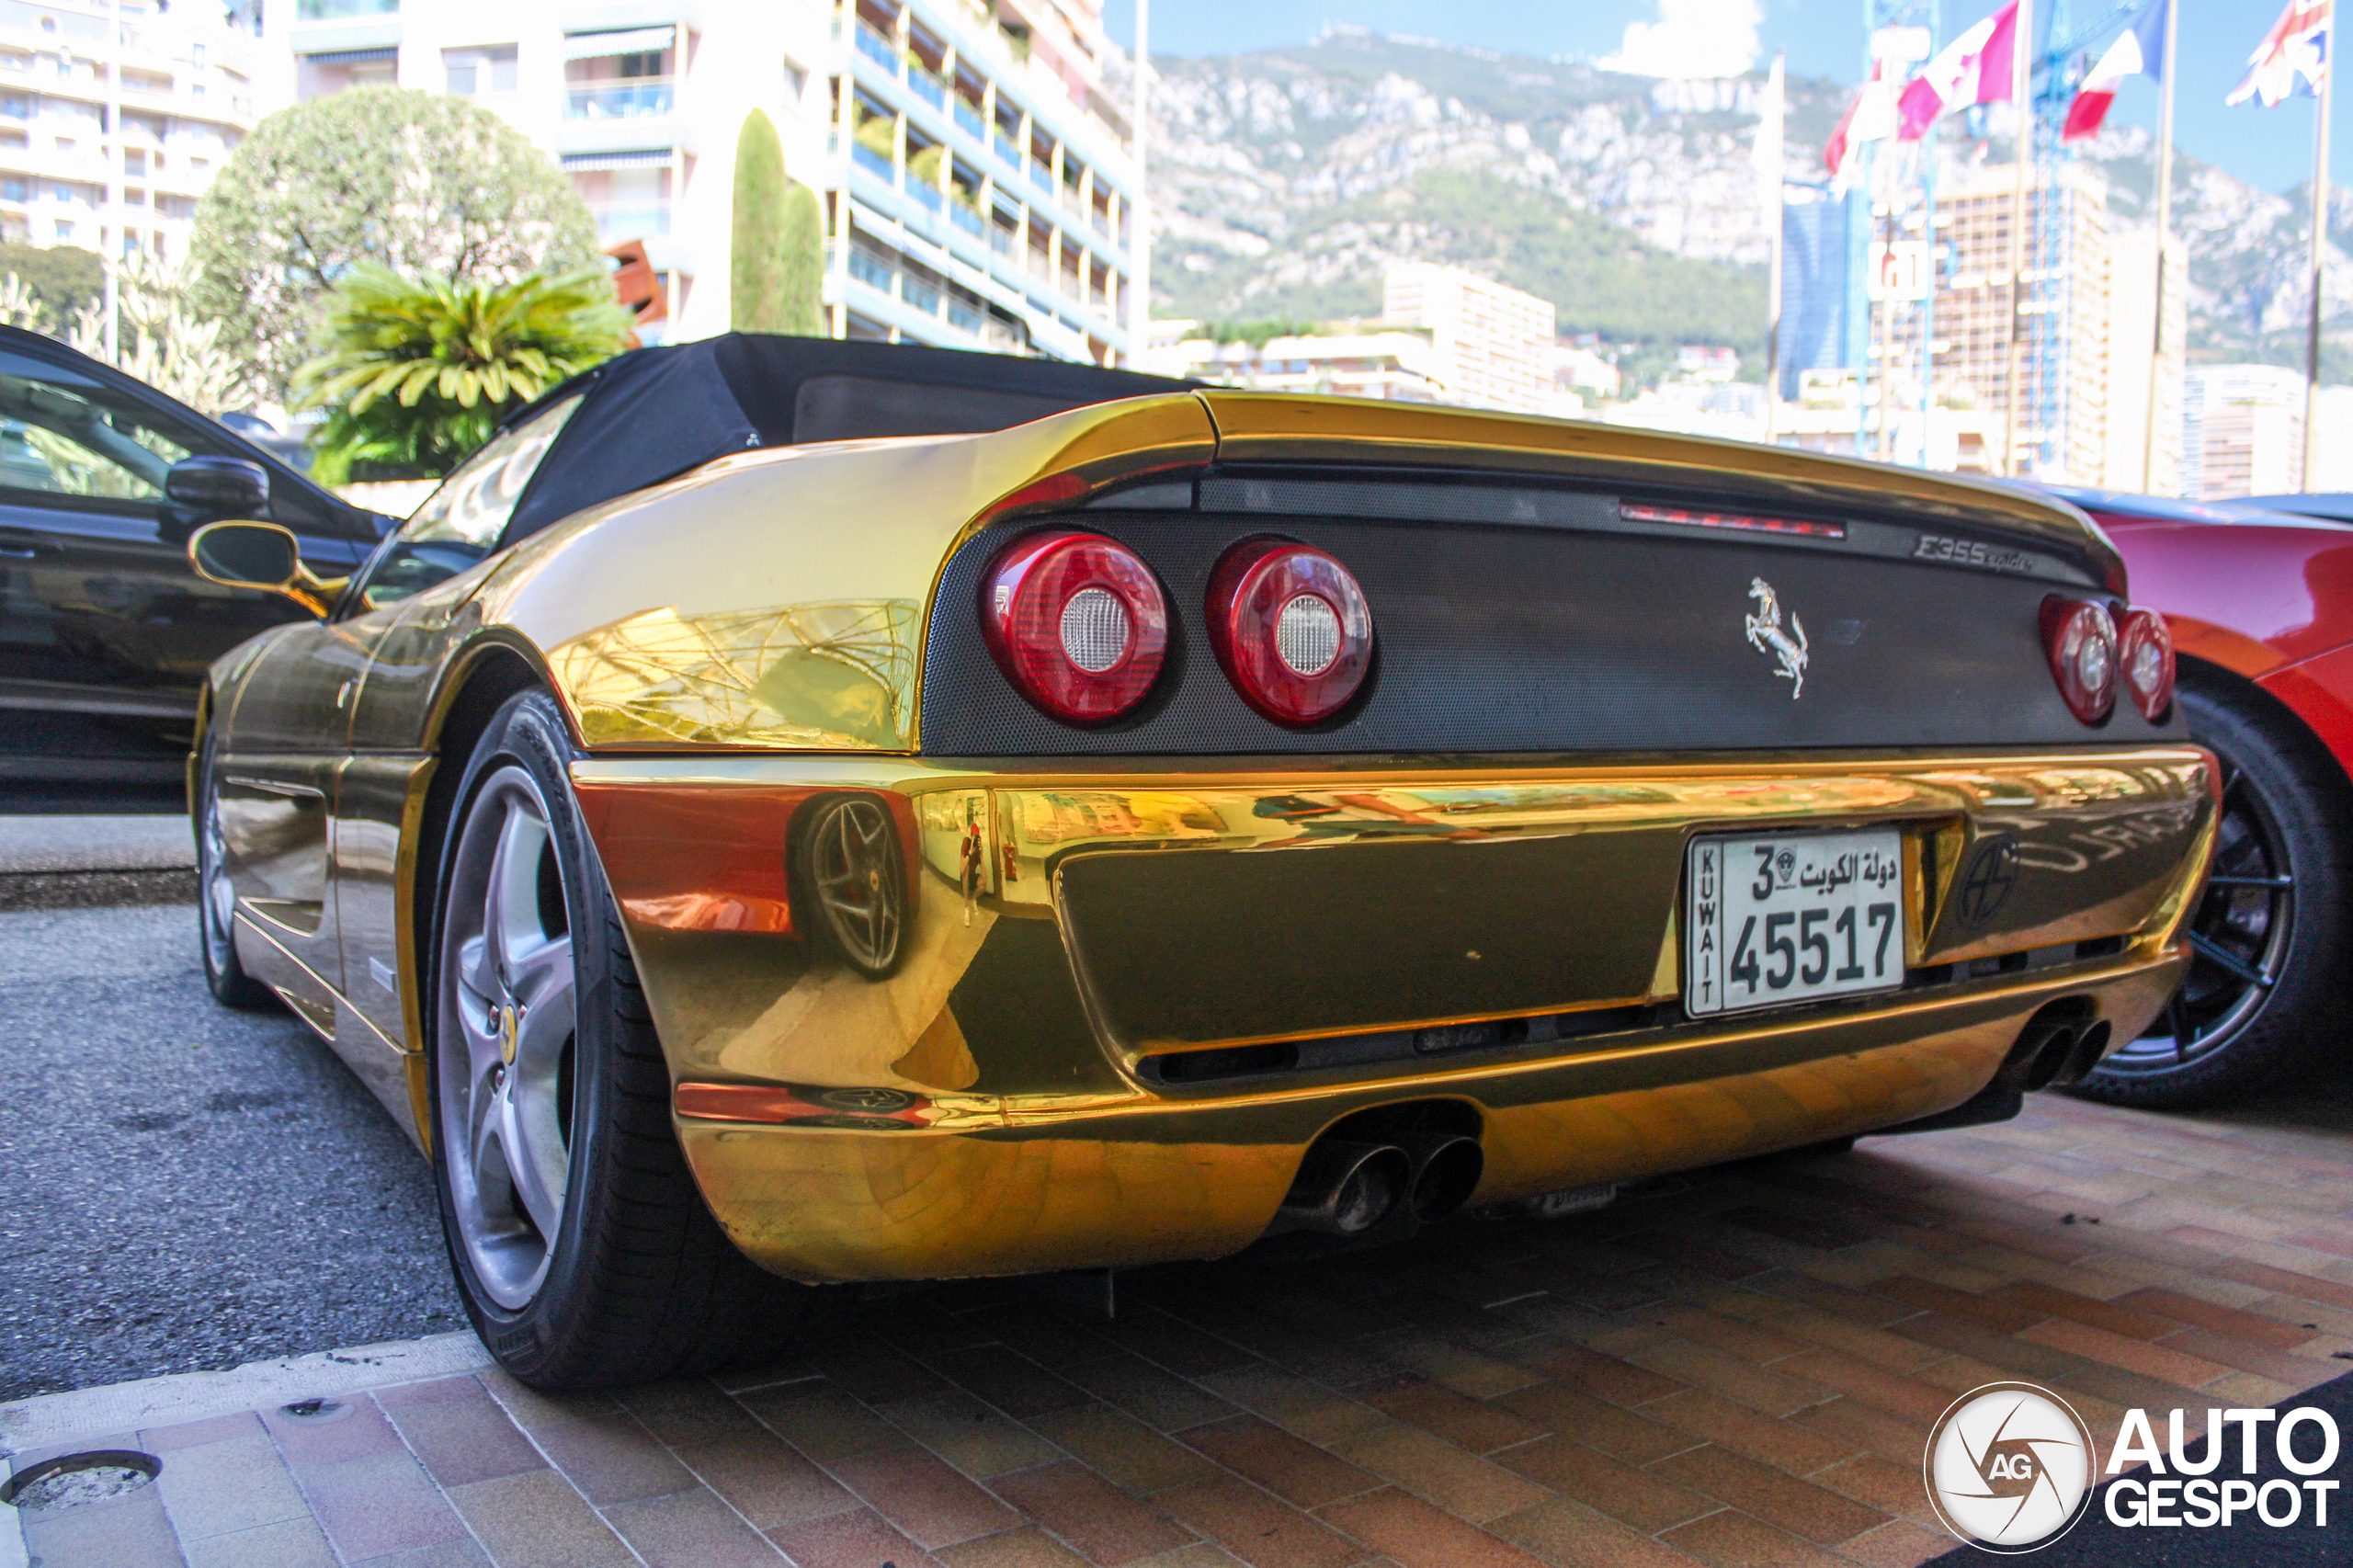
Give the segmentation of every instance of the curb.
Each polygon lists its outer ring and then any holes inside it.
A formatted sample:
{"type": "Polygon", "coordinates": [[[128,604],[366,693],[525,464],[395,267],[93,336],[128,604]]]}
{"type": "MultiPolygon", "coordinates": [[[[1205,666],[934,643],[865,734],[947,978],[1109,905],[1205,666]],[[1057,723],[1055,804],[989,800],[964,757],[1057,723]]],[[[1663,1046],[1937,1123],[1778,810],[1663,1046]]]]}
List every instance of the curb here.
{"type": "Polygon", "coordinates": [[[55,871],[0,872],[0,913],[39,910],[78,909],[194,903],[198,895],[198,878],[193,868],[141,868],[137,869],[55,871]]]}
{"type": "MultiPolygon", "coordinates": [[[[473,1332],[462,1330],[426,1337],[246,1363],[230,1370],[171,1374],[99,1387],[37,1396],[0,1405],[0,1457],[85,1437],[199,1420],[300,1399],[328,1396],[481,1370],[495,1363],[473,1332]]],[[[0,1568],[7,1568],[6,1535],[0,1532],[0,1568]]]]}

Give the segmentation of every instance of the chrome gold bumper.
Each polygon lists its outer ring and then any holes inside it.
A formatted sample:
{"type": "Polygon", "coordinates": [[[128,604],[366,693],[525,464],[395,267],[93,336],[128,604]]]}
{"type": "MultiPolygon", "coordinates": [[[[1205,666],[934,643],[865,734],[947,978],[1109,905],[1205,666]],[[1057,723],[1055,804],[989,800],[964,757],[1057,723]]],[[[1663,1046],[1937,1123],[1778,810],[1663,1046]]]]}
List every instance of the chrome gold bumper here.
{"type": "Polygon", "coordinates": [[[1618,767],[1220,765],[1218,771],[978,766],[892,757],[777,756],[580,762],[574,773],[673,1067],[680,1139],[711,1207],[744,1250],[779,1273],[813,1281],[1002,1273],[1220,1255],[1264,1232],[1311,1141],[1345,1114],[1407,1100],[1448,1099],[1472,1108],[1487,1157],[1477,1202],[1623,1179],[1884,1127],[1957,1106],[1984,1086],[2038,1006],[2075,997],[2129,1039],[2163,1006],[2186,960],[2174,944],[2212,834],[2212,759],[2192,747],[2057,754],[1760,757],[1618,767]],[[1904,992],[1697,1023],[1681,1013],[1676,913],[1687,841],[1706,828],[1870,824],[1904,830],[1908,979],[1904,992]],[[895,973],[869,981],[811,941],[782,865],[791,814],[820,793],[870,790],[892,805],[908,850],[911,943],[895,973]],[[1971,872],[2002,844],[1998,897],[1971,872]]]}

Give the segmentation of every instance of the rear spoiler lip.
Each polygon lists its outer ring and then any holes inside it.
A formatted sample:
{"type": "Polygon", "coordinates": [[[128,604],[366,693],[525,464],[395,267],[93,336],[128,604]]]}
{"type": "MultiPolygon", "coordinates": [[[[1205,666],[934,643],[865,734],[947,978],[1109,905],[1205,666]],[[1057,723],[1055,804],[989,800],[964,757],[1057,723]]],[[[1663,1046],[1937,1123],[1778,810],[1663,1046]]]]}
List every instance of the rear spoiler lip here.
{"type": "Polygon", "coordinates": [[[1355,471],[1395,469],[1585,480],[1759,507],[1865,515],[1882,520],[1996,538],[2069,557],[2120,598],[2128,593],[2124,560],[2095,521],[2069,502],[2006,483],[1901,468],[1797,449],[1573,420],[1374,400],[1206,390],[1195,393],[1214,426],[1216,465],[1279,468],[1343,464],[1355,471]]]}

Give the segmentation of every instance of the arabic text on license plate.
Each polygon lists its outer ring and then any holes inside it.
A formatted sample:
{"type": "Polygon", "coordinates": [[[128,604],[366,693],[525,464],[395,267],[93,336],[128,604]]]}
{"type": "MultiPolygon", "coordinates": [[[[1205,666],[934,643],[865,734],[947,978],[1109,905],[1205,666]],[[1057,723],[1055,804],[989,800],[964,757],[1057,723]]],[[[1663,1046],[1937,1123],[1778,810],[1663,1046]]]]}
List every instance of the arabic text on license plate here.
{"type": "Polygon", "coordinates": [[[1704,837],[1690,844],[1686,887],[1686,1008],[1695,1017],[1897,987],[1904,982],[1904,946],[1901,836],[1895,829],[1704,837]]]}

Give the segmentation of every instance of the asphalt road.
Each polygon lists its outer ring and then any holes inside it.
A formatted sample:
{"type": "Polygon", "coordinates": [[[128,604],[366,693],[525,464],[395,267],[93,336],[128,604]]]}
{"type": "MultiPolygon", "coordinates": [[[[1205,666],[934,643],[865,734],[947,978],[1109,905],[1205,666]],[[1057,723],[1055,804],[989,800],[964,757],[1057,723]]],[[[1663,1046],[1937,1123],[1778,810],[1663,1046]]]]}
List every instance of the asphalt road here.
{"type": "Polygon", "coordinates": [[[369,1094],[318,1039],[285,1013],[239,1014],[215,1006],[202,982],[191,905],[0,913],[0,1399],[462,1328],[425,1162],[369,1094]]]}

